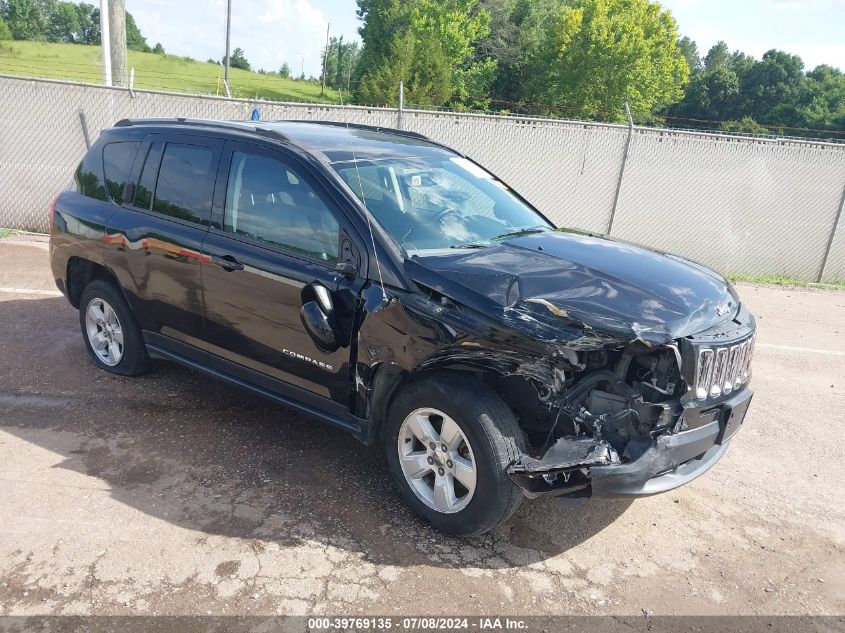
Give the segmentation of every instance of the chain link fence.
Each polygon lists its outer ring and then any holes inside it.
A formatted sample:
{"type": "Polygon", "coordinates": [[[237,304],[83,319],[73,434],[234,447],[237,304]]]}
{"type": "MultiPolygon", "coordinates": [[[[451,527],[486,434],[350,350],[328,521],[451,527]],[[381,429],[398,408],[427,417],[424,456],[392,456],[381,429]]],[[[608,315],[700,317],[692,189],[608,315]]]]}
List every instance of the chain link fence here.
{"type": "Polygon", "coordinates": [[[50,198],[71,184],[71,175],[89,143],[103,130],[122,118],[173,117],[246,120],[257,105],[263,120],[299,119],[341,121],[415,131],[462,151],[496,173],[561,226],[603,234],[689,257],[729,274],[790,277],[810,281],[845,281],[845,220],[840,220],[845,194],[845,145],[789,139],[759,138],[582,122],[450,112],[268,102],[121,89],[74,83],[0,76],[0,227],[45,231],[50,198]]]}

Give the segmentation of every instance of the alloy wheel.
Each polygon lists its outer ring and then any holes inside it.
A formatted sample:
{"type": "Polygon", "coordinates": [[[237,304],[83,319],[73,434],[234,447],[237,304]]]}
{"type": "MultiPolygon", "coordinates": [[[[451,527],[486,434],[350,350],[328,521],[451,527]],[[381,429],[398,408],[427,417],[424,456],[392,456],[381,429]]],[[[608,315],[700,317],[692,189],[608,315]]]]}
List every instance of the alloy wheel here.
{"type": "Polygon", "coordinates": [[[443,412],[432,408],[423,408],[410,412],[400,427],[398,441],[399,462],[406,480],[417,497],[430,508],[442,513],[449,514],[461,511],[472,499],[477,484],[477,468],[472,449],[467,438],[453,419],[443,412]]]}
{"type": "Polygon", "coordinates": [[[102,363],[108,366],[115,366],[122,360],[124,349],[124,337],[122,328],[116,313],[110,304],[102,298],[94,298],[89,303],[86,309],[86,315],[85,319],[87,336],[92,349],[102,363]]]}

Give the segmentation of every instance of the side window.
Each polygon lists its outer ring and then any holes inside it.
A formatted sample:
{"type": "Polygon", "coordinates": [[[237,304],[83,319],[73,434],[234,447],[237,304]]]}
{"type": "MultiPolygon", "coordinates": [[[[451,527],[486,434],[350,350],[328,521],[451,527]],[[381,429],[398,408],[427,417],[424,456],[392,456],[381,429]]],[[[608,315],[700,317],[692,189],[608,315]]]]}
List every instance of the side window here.
{"type": "Polygon", "coordinates": [[[129,181],[132,168],[140,143],[136,142],[120,142],[107,144],[104,148],[103,153],[104,170],[107,190],[109,196],[115,203],[120,204],[124,203],[123,195],[125,186],[129,181]]]}
{"type": "Polygon", "coordinates": [[[152,209],[161,214],[198,223],[209,214],[211,206],[214,150],[210,147],[175,143],[167,143],[164,149],[155,190],[152,209]]]}
{"type": "Polygon", "coordinates": [[[99,159],[98,153],[96,149],[88,152],[76,170],[74,178],[77,186],[77,190],[81,195],[92,198],[105,201],[106,199],[106,192],[103,184],[102,169],[102,164],[99,159]]]}
{"type": "Polygon", "coordinates": [[[149,210],[151,206],[156,176],[161,158],[163,146],[163,143],[155,143],[151,147],[147,154],[140,180],[135,194],[134,205],[140,208],[149,210]]]}
{"type": "Polygon", "coordinates": [[[339,225],[334,214],[308,183],[300,172],[283,161],[265,156],[235,151],[232,155],[225,203],[224,226],[226,231],[265,242],[329,262],[337,262],[339,225]]]}

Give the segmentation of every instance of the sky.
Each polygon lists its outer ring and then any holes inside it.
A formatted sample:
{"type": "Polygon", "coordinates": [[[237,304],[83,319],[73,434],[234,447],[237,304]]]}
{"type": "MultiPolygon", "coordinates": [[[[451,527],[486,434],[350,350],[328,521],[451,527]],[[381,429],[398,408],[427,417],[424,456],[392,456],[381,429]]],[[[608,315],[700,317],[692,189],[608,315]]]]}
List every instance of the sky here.
{"type": "Polygon", "coordinates": [[[695,40],[702,56],[719,40],[725,40],[732,50],[738,49],[759,59],[766,51],[775,48],[801,56],[808,71],[821,64],[828,64],[845,70],[845,0],[660,0],[661,4],[673,12],[681,33],[695,40]]]}
{"type": "MultiPolygon", "coordinates": [[[[696,40],[702,55],[719,40],[725,40],[732,50],[738,49],[759,59],[768,49],[777,48],[801,56],[807,69],[826,63],[845,70],[845,0],[661,0],[661,4],[673,12],[682,34],[696,40]]],[[[325,43],[327,23],[333,36],[344,35],[345,39],[359,39],[355,0],[232,0],[232,48],[241,47],[254,69],[278,70],[284,62],[288,63],[297,76],[303,67],[306,75],[320,75],[320,52],[325,43]]],[[[126,0],[126,4],[150,45],[160,41],[168,53],[187,55],[199,60],[221,59],[225,50],[226,0],[126,0]]]]}

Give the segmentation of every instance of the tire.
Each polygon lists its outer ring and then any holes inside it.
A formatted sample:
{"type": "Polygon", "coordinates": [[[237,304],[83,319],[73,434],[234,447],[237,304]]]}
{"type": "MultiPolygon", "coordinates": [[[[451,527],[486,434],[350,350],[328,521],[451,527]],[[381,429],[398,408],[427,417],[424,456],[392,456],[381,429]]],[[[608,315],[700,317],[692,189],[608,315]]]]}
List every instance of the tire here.
{"type": "Polygon", "coordinates": [[[79,316],[83,339],[94,364],[106,371],[117,375],[134,376],[142,374],[150,369],[151,361],[146,351],[139,327],[121,292],[112,284],[103,280],[94,280],[86,286],[81,294],[79,316]]]}
{"type": "Polygon", "coordinates": [[[385,422],[384,445],[389,470],[405,501],[416,513],[440,531],[459,536],[476,536],[490,531],[508,519],[516,511],[525,495],[510,479],[505,469],[525,451],[525,439],[512,411],[489,387],[454,373],[410,382],[392,399],[385,422]],[[426,420],[437,434],[434,452],[424,442],[426,420]],[[475,477],[467,476],[466,461],[473,463],[475,477]],[[463,438],[457,438],[451,423],[456,424],[463,438]],[[465,482],[475,485],[471,492],[465,482]],[[426,467],[431,471],[421,476],[426,467]]]}

